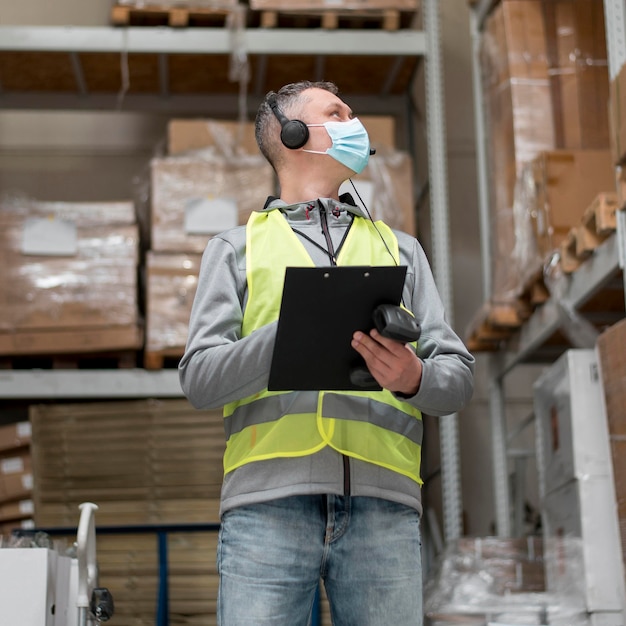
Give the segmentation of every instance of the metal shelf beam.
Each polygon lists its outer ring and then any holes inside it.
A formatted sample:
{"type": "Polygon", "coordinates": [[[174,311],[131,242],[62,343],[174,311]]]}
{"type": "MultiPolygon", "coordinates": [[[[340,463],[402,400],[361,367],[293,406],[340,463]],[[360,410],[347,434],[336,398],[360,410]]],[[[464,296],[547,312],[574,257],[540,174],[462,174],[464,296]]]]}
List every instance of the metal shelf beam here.
{"type": "MultiPolygon", "coordinates": [[[[0,30],[0,51],[59,52],[195,54],[229,54],[234,49],[233,32],[223,28],[174,29],[162,27],[72,27],[2,26],[0,30]]],[[[426,54],[426,35],[423,31],[409,30],[394,31],[349,29],[335,30],[313,29],[275,29],[251,28],[245,30],[237,40],[237,45],[250,54],[279,54],[324,56],[333,55],[382,55],[421,56],[426,54]]]]}
{"type": "MultiPolygon", "coordinates": [[[[237,95],[219,94],[146,94],[126,93],[123,98],[123,110],[136,112],[173,114],[177,112],[193,113],[204,117],[210,110],[212,116],[232,117],[234,111],[238,111],[239,101],[237,95]]],[[[88,93],[0,93],[0,110],[40,110],[44,109],[58,111],[67,110],[114,111],[119,108],[120,98],[119,94],[88,93]]],[[[402,95],[377,96],[373,95],[349,95],[350,106],[361,115],[394,115],[400,118],[406,115],[406,97],[402,95]]],[[[258,95],[250,94],[247,99],[247,113],[253,119],[261,99],[258,95]]]]}
{"type": "MultiPolygon", "coordinates": [[[[571,275],[563,275],[558,278],[560,283],[564,283],[562,305],[569,310],[576,310],[586,302],[619,272],[618,237],[613,235],[595,250],[595,254],[588,259],[571,275]]],[[[499,375],[505,375],[517,365],[532,357],[550,336],[561,327],[561,318],[557,303],[554,299],[550,299],[537,309],[530,318],[521,328],[519,334],[519,342],[515,352],[508,354],[504,360],[499,375]]]]}
{"type": "MultiPolygon", "coordinates": [[[[451,252],[449,236],[449,209],[444,96],[443,85],[443,64],[440,40],[440,25],[438,0],[424,0],[422,7],[428,42],[428,53],[425,66],[427,118],[428,122],[428,149],[430,196],[430,207],[433,248],[433,265],[434,277],[450,322],[453,324],[453,303],[450,266],[451,252]]],[[[460,482],[460,469],[457,414],[439,418],[441,449],[444,536],[446,541],[458,539],[462,533],[462,502],[460,482]]]]}
{"type": "Polygon", "coordinates": [[[169,369],[150,371],[136,368],[130,369],[76,370],[6,370],[0,372],[0,400],[89,399],[117,398],[121,399],[138,398],[172,398],[183,397],[177,370],[169,369]]]}

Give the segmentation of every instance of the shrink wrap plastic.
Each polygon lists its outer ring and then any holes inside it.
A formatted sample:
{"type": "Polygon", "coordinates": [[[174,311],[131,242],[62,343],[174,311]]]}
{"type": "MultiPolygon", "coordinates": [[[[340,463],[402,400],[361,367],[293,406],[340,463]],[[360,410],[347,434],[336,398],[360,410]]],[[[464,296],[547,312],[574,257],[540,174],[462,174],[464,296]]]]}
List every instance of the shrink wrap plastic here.
{"type": "Polygon", "coordinates": [[[146,347],[148,351],[158,351],[170,349],[183,349],[187,341],[189,317],[197,286],[201,255],[197,254],[157,254],[149,252],[146,259],[148,281],[147,298],[148,322],[146,330],[146,347]]]}
{"type": "Polygon", "coordinates": [[[426,582],[424,591],[425,611],[432,625],[463,624],[487,625],[495,622],[505,624],[553,624],[573,626],[586,626],[589,622],[580,587],[581,582],[582,550],[579,538],[567,537],[551,540],[544,545],[539,537],[513,539],[487,537],[483,538],[462,538],[448,545],[436,565],[434,575],[426,582]],[[551,572],[559,572],[555,577],[551,572]]]}
{"type": "Polygon", "coordinates": [[[493,298],[497,301],[510,301],[516,296],[519,285],[519,268],[518,254],[528,255],[527,247],[533,242],[527,235],[525,222],[519,223],[514,203],[516,186],[523,163],[532,160],[539,152],[555,148],[555,139],[545,31],[540,0],[504,0],[487,19],[481,41],[481,64],[486,121],[489,194],[492,240],[492,284],[493,298]]]}
{"type": "Polygon", "coordinates": [[[272,195],[275,189],[273,170],[260,153],[253,154],[242,148],[233,129],[212,121],[205,121],[212,144],[203,149],[182,152],[178,154],[153,159],[151,163],[151,249],[158,252],[189,253],[202,253],[210,236],[237,224],[244,224],[253,210],[262,208],[267,196],[272,195]],[[201,222],[191,226],[192,215],[200,216],[201,222]]]}
{"type": "Polygon", "coordinates": [[[139,238],[133,204],[129,202],[96,203],[38,202],[31,199],[5,197],[0,203],[0,255],[4,270],[0,282],[0,331],[49,329],[136,324],[138,319],[137,300],[137,273],[139,238]],[[49,227],[59,225],[69,233],[69,239],[59,248],[53,246],[56,231],[49,227]],[[43,227],[35,235],[35,250],[27,244],[29,229],[43,227]]]}
{"type": "MultiPolygon", "coordinates": [[[[533,181],[527,165],[542,153],[557,150],[581,151],[592,150],[602,151],[609,148],[608,100],[609,88],[603,6],[594,0],[503,0],[487,19],[481,39],[481,67],[485,107],[492,242],[492,293],[494,302],[511,302],[520,295],[528,275],[541,267],[554,242],[549,237],[537,242],[537,229],[533,221],[537,216],[532,187],[533,181]]],[[[583,213],[571,212],[572,224],[558,223],[559,230],[574,225],[583,213]]],[[[553,225],[546,223],[545,228],[548,233],[553,225]]],[[[607,191],[599,187],[594,193],[607,191]]]]}

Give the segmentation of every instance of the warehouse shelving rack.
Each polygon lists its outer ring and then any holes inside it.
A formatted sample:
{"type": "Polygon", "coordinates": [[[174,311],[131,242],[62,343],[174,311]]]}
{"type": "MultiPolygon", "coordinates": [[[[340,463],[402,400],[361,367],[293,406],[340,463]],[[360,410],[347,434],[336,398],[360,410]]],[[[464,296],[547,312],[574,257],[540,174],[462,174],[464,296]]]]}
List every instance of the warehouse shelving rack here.
{"type": "MultiPolygon", "coordinates": [[[[438,0],[422,0],[422,28],[399,31],[241,28],[233,30],[226,28],[101,27],[38,27],[0,26],[0,110],[30,109],[65,110],[115,110],[214,115],[230,115],[241,108],[242,96],[236,84],[214,93],[197,94],[184,89],[176,94],[170,88],[177,60],[195,58],[224,67],[235,52],[252,60],[251,85],[246,107],[254,111],[265,90],[266,77],[280,75],[280,83],[301,78],[303,73],[345,84],[358,85],[350,99],[351,106],[363,113],[405,116],[409,142],[413,146],[411,93],[419,61],[424,60],[428,167],[431,220],[432,259],[435,278],[451,322],[453,304],[451,283],[445,123],[439,5],[438,0]],[[121,88],[118,93],[105,92],[100,86],[123,82],[135,69],[144,81],[140,90],[121,88]],[[354,59],[370,60],[377,71],[355,75],[354,59]],[[49,84],[49,65],[60,67],[64,88],[49,84]],[[12,89],[5,72],[13,66],[18,88],[12,89]],[[24,86],[22,81],[30,77],[35,83],[24,86]],[[289,76],[288,68],[295,68],[297,76],[289,76]]],[[[7,370],[0,372],[0,402],[4,399],[70,399],[176,397],[182,396],[176,370],[151,371],[135,370],[7,370]]],[[[457,415],[440,418],[444,538],[451,541],[461,535],[461,502],[457,415]]]]}
{"type": "MultiPolygon", "coordinates": [[[[510,438],[507,434],[506,399],[504,388],[504,378],[519,365],[553,362],[569,347],[591,347],[587,346],[574,346],[562,337],[555,341],[563,329],[563,309],[585,317],[585,307],[592,303],[598,304],[609,294],[626,293],[626,210],[617,210],[617,232],[596,249],[571,276],[557,276],[548,301],[543,303],[499,351],[488,355],[489,391],[489,405],[491,426],[496,534],[502,537],[512,537],[520,530],[513,527],[513,521],[509,483],[508,458],[514,453],[509,448],[510,438]]],[[[479,55],[479,40],[485,17],[496,3],[495,0],[480,0],[473,8],[471,15],[471,31],[473,43],[473,74],[476,134],[477,138],[477,169],[484,299],[488,302],[492,294],[491,275],[492,252],[490,238],[490,220],[487,187],[487,163],[479,55]]],[[[626,60],[626,7],[623,0],[604,0],[609,76],[612,80],[626,60]]],[[[607,321],[612,317],[608,312],[607,321]]]]}

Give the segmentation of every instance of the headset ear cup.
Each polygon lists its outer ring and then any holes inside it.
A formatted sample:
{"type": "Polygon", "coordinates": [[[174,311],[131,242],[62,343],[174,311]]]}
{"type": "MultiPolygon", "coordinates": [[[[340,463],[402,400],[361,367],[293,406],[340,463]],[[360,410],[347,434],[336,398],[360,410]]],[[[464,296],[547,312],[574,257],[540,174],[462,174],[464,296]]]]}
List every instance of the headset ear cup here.
{"type": "Polygon", "coordinates": [[[309,129],[304,122],[297,120],[290,120],[282,124],[281,135],[281,141],[288,149],[298,149],[304,146],[307,142],[309,138],[309,129]]]}

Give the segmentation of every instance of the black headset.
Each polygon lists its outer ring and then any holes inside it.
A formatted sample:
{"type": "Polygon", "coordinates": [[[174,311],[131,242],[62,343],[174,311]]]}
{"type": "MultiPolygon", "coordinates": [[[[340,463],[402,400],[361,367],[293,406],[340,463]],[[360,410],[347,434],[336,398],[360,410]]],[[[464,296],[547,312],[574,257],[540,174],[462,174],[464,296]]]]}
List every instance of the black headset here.
{"type": "Polygon", "coordinates": [[[294,150],[303,147],[307,142],[309,138],[309,130],[306,124],[300,120],[289,120],[278,107],[276,95],[272,94],[267,101],[269,106],[281,125],[281,132],[280,137],[283,144],[288,148],[294,150]]]}
{"type": "MultiPolygon", "coordinates": [[[[281,125],[281,132],[280,137],[283,144],[288,148],[294,150],[303,147],[307,142],[309,138],[309,130],[306,124],[300,120],[289,120],[278,107],[276,93],[268,97],[267,102],[273,113],[281,125]]],[[[370,149],[370,155],[374,155],[377,149],[370,149]]]]}

